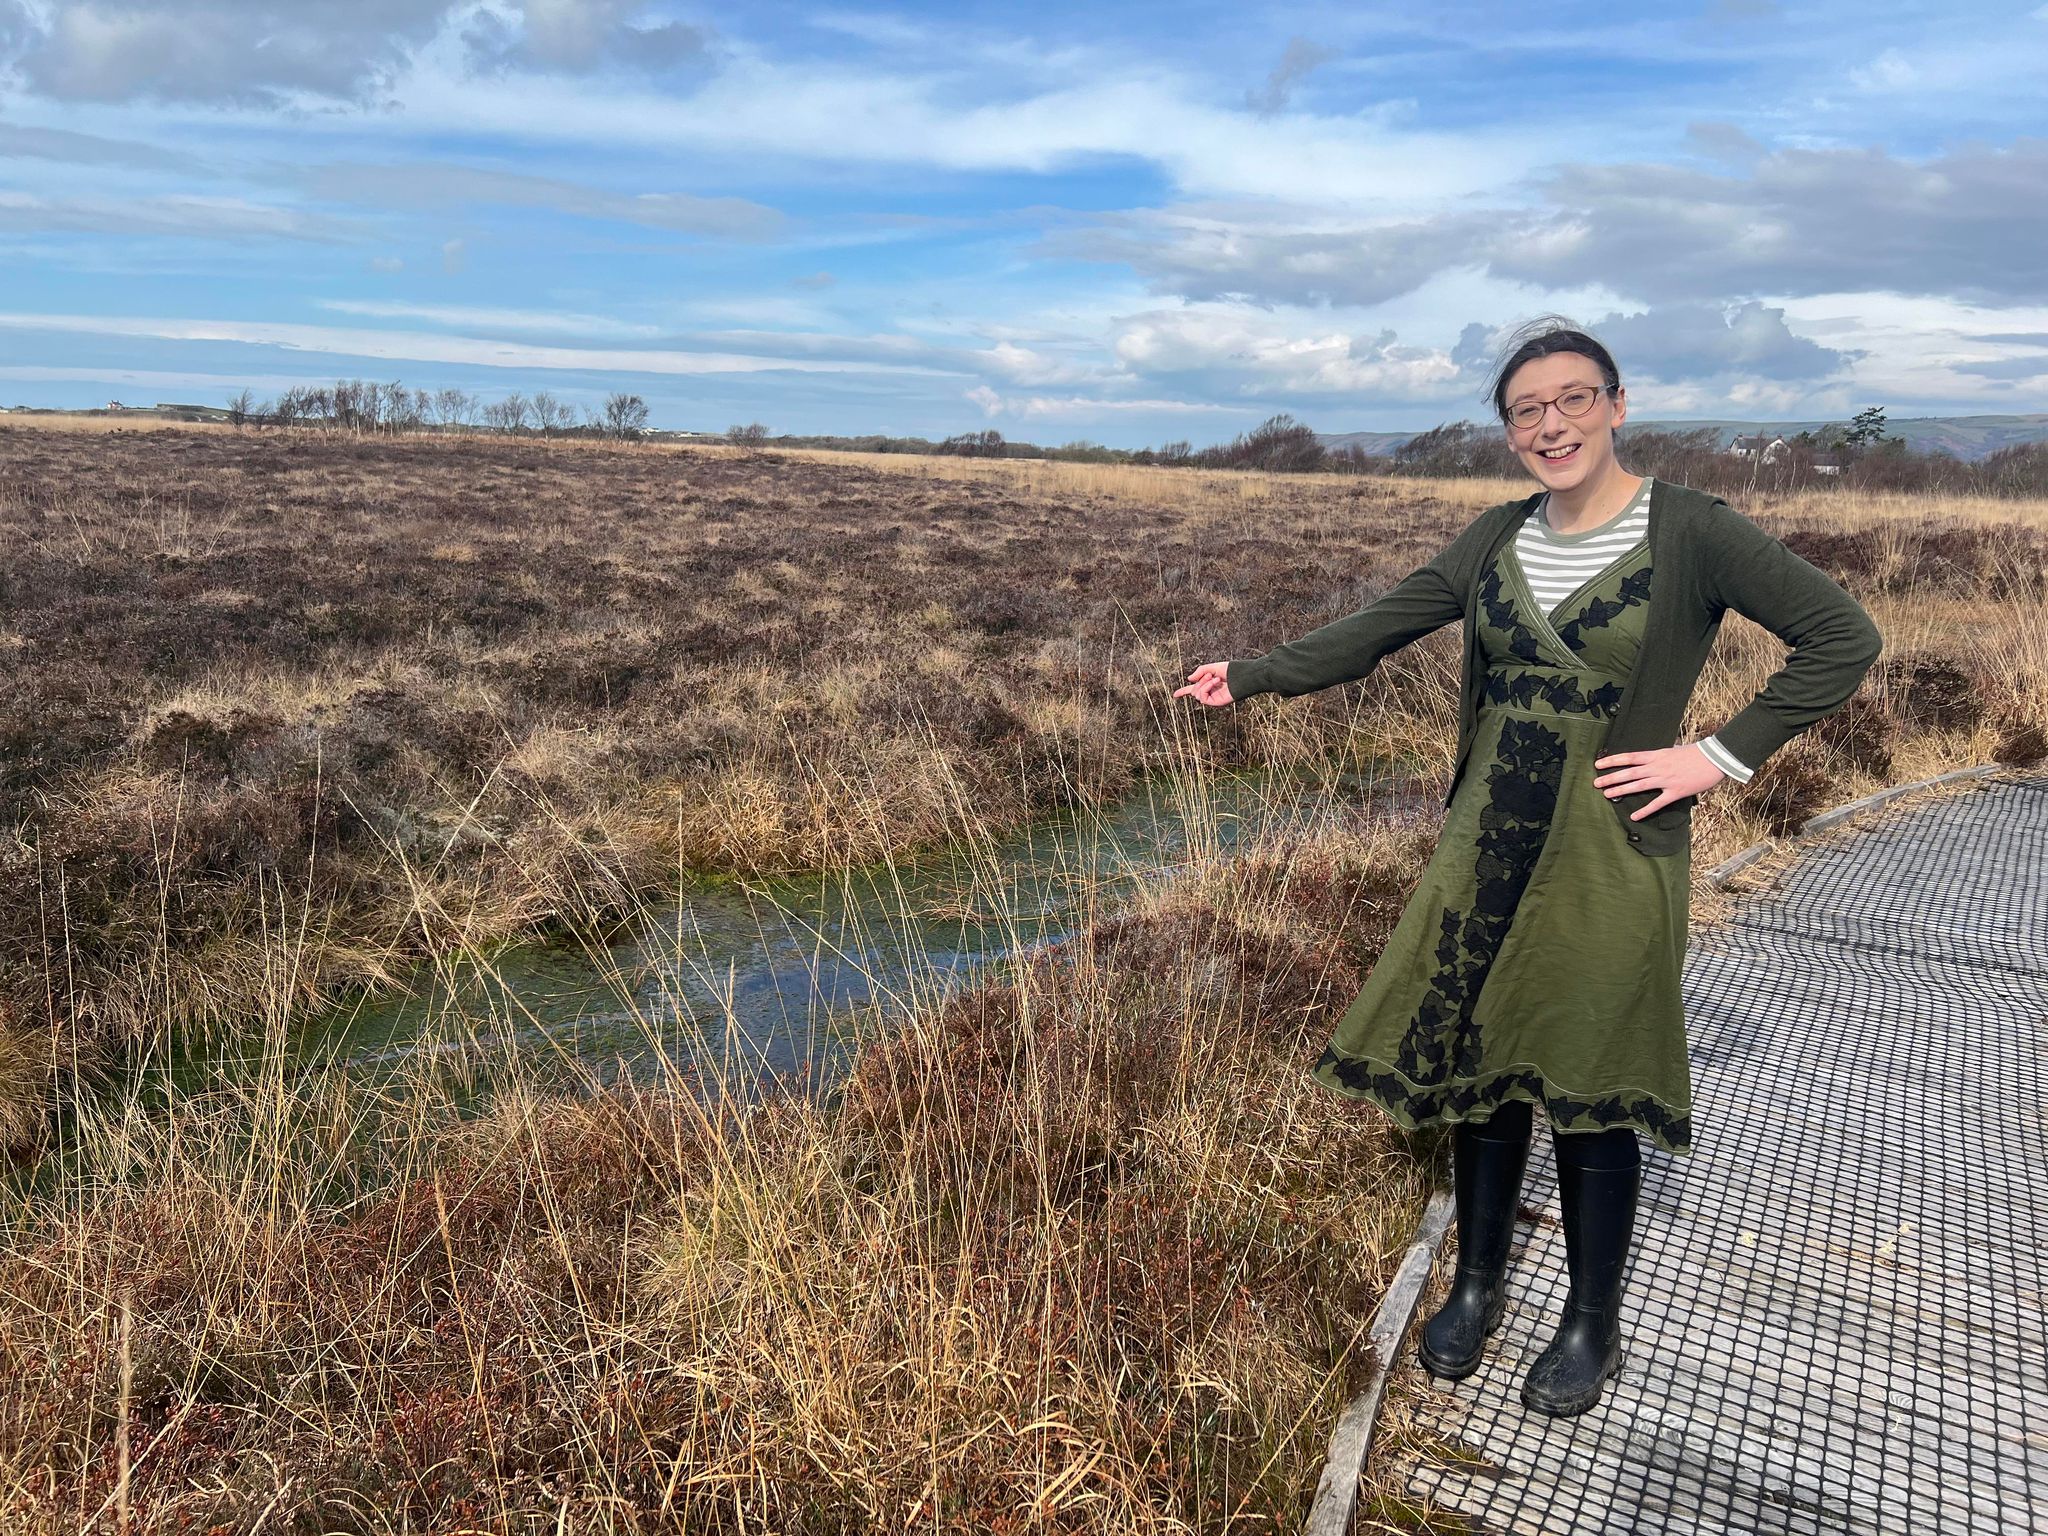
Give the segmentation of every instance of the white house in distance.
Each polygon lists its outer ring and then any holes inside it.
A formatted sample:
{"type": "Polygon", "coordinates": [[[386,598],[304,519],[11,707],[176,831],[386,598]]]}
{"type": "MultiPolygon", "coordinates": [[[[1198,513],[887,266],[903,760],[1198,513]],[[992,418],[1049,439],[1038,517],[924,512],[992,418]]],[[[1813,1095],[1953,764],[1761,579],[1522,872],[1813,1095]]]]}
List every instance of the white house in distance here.
{"type": "Polygon", "coordinates": [[[1729,451],[1737,457],[1752,459],[1765,463],[1773,463],[1787,451],[1787,444],[1782,436],[1767,434],[1737,435],[1733,440],[1729,451]]]}

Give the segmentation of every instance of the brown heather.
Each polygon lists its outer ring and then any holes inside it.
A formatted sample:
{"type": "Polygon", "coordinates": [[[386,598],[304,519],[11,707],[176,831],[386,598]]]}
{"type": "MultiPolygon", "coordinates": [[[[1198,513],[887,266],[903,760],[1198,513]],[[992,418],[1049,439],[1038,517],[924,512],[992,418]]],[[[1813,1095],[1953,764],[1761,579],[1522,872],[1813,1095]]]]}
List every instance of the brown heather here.
{"type": "MultiPolygon", "coordinates": [[[[0,778],[16,834],[0,856],[6,1022],[0,1026],[0,1129],[25,1154],[0,1209],[0,1528],[12,1532],[1269,1531],[1299,1522],[1333,1414],[1365,1370],[1361,1333],[1443,1159],[1443,1142],[1322,1094],[1300,1072],[1369,968],[1433,844],[1432,814],[1354,805],[1221,861],[1199,788],[1218,770],[1394,757],[1440,788],[1453,724],[1454,634],[1411,648],[1363,687],[1215,712],[1166,697],[1197,662],[1253,653],[1367,600],[1513,487],[1024,464],[173,431],[137,437],[0,430],[0,524],[6,540],[0,778]],[[1190,863],[1120,907],[1084,911],[1074,939],[923,1007],[866,1045],[840,1095],[713,1111],[689,1074],[627,1087],[515,1044],[518,1017],[445,1015],[395,1075],[288,1064],[282,1043],[300,1006],[422,954],[485,968],[491,939],[550,923],[590,943],[678,886],[679,871],[833,867],[1006,830],[1051,807],[1098,802],[1157,772],[1188,803],[1190,863]],[[165,1083],[123,1069],[141,1051],[204,1027],[239,1043],[257,1066],[165,1083]]],[[[1888,636],[1887,655],[1847,710],[1699,806],[1695,868],[1881,783],[2048,752],[2048,506],[1820,494],[1744,508],[1858,593],[1888,636]]],[[[1782,653],[1763,631],[1732,618],[1693,709],[1701,733],[1733,714],[1782,653]]],[[[1382,1490],[1363,1529],[1452,1528],[1382,1490]]]]}

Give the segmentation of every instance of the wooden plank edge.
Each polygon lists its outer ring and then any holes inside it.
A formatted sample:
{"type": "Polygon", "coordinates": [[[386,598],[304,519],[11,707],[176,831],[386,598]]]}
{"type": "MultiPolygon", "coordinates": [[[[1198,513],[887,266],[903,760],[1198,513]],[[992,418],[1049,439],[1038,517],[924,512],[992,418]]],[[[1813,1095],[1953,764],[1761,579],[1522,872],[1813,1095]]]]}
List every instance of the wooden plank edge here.
{"type": "Polygon", "coordinates": [[[1304,1528],[1305,1536],[1346,1536],[1355,1513],[1361,1476],[1369,1454],[1388,1377],[1426,1285],[1435,1258],[1454,1215],[1453,1193],[1447,1189],[1433,1192],[1417,1228],[1415,1237],[1373,1317],[1368,1336],[1371,1362],[1365,1386],[1343,1409],[1332,1432],[1328,1454],[1304,1528]]]}
{"type": "Polygon", "coordinates": [[[1797,833],[1784,840],[1766,839],[1741,851],[1708,872],[1707,882],[1718,889],[1735,875],[1763,858],[1777,847],[1791,844],[1834,827],[1856,816],[1906,794],[1953,781],[1985,778],[1999,771],[2004,765],[1996,761],[1947,772],[1928,778],[1888,787],[1872,794],[1816,814],[1802,823],[1797,833]]]}

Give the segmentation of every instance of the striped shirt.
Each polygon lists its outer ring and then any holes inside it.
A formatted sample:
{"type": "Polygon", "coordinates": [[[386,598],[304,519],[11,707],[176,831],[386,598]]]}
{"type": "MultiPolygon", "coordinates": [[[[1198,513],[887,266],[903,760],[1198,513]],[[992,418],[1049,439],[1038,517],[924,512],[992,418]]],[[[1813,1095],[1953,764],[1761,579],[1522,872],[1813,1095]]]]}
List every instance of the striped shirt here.
{"type": "MultiPolygon", "coordinates": [[[[1638,494],[1621,513],[1596,527],[1569,534],[1556,533],[1549,525],[1547,492],[1532,515],[1525,519],[1515,539],[1515,552],[1533,596],[1546,614],[1606,568],[1630,553],[1647,538],[1652,477],[1645,476],[1638,494]]],[[[1754,771],[1741,762],[1711,735],[1696,743],[1707,757],[1725,776],[1746,782],[1754,771]]]]}

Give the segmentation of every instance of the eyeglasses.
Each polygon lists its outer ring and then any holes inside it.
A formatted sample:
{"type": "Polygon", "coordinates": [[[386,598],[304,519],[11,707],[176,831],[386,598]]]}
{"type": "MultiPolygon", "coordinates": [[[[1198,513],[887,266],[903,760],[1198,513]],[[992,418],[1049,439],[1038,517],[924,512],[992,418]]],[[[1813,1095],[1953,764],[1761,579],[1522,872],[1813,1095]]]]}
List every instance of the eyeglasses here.
{"type": "Polygon", "coordinates": [[[1507,421],[1517,429],[1527,430],[1537,425],[1542,419],[1547,406],[1555,404],[1561,414],[1569,418],[1582,417],[1590,411],[1601,392],[1616,387],[1603,384],[1599,386],[1576,385],[1549,400],[1523,400],[1510,407],[1506,413],[1507,421]]]}

